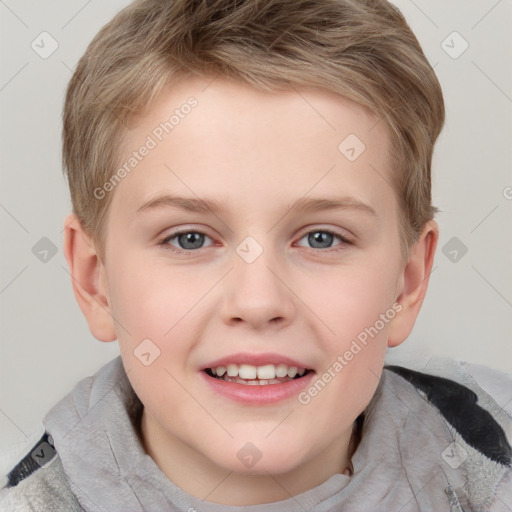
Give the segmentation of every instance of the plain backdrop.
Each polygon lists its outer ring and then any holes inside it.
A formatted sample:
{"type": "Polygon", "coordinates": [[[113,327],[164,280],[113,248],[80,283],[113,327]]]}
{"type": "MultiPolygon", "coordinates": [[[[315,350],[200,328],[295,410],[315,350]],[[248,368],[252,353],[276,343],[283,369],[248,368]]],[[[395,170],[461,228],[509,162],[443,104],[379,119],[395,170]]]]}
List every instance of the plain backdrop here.
{"type": "MultiPolygon", "coordinates": [[[[69,193],[62,173],[60,156],[61,114],[65,89],[78,60],[97,31],[127,2],[123,0],[55,0],[51,1],[7,0],[0,2],[1,33],[0,104],[1,177],[0,200],[1,253],[0,282],[1,339],[0,352],[0,453],[12,455],[14,445],[27,444],[40,433],[42,415],[82,378],[95,372],[101,365],[118,354],[117,343],[99,343],[92,336],[74,298],[62,248],[63,217],[70,211],[69,193]]],[[[411,337],[389,356],[415,364],[433,355],[452,357],[512,372],[512,228],[512,42],[511,38],[512,2],[508,0],[450,0],[401,0],[396,2],[413,28],[443,87],[447,112],[446,124],[437,146],[433,167],[434,203],[443,211],[437,216],[441,235],[427,297],[411,337]]]]}

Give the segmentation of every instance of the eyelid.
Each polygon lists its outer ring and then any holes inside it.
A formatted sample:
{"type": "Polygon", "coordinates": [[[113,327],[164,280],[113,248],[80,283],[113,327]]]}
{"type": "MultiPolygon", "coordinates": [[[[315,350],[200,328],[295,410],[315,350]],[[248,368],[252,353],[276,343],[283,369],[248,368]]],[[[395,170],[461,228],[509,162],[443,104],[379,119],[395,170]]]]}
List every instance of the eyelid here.
{"type": "Polygon", "coordinates": [[[211,234],[208,234],[211,230],[206,226],[199,224],[185,224],[178,227],[169,227],[161,231],[161,233],[167,233],[164,236],[160,234],[158,237],[160,240],[175,236],[180,234],[191,233],[199,233],[212,238],[211,234]]]}

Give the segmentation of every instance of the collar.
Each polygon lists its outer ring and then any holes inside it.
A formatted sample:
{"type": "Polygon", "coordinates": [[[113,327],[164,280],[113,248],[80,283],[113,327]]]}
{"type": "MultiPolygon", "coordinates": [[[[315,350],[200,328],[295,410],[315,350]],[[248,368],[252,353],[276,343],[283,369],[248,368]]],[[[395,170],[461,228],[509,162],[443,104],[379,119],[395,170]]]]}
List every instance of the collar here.
{"type": "MultiPolygon", "coordinates": [[[[449,487],[457,489],[464,485],[464,472],[450,467],[440,455],[454,439],[441,416],[411,385],[399,376],[384,370],[375,393],[366,411],[361,440],[352,458],[353,476],[334,475],[321,485],[298,496],[272,504],[243,507],[247,512],[266,512],[315,510],[324,512],[340,510],[341,505],[354,512],[361,510],[444,510],[450,505],[445,490],[449,487]]],[[[104,366],[92,377],[83,380],[47,414],[43,422],[54,443],[73,491],[85,511],[118,510],[134,511],[155,510],[218,512],[236,512],[241,508],[204,502],[189,495],[172,483],[145,452],[134,427],[129,411],[133,411],[136,398],[119,357],[104,366]]]]}

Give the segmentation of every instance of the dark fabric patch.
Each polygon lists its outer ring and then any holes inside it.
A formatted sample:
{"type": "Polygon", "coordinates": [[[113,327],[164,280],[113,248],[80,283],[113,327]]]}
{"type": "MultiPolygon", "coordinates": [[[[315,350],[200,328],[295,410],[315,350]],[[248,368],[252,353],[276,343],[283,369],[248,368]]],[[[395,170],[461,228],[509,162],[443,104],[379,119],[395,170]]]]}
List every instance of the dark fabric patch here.
{"type": "Polygon", "coordinates": [[[53,446],[53,442],[50,436],[45,432],[41,439],[37,442],[27,455],[11,470],[7,476],[7,483],[6,487],[13,487],[36,471],[36,470],[50,462],[56,455],[56,452],[53,446]]]}
{"type": "Polygon", "coordinates": [[[425,393],[428,399],[440,412],[446,420],[461,436],[467,444],[479,451],[487,457],[492,460],[506,466],[512,466],[512,449],[502,428],[488,411],[477,405],[478,396],[472,390],[456,382],[446,378],[430,375],[398,366],[386,366],[385,369],[389,370],[402,377],[415,387],[425,393]]]}

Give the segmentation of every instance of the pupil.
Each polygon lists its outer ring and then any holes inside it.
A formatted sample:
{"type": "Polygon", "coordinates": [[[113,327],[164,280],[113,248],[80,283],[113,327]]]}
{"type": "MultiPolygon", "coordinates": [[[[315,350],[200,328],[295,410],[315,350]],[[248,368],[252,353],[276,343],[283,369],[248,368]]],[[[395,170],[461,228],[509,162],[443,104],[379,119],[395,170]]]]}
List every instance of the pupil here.
{"type": "Polygon", "coordinates": [[[179,235],[179,242],[181,246],[185,249],[195,249],[199,248],[202,244],[204,240],[204,235],[198,233],[194,233],[187,233],[179,235]],[[190,243],[192,245],[186,245],[190,243]]]}
{"type": "Polygon", "coordinates": [[[315,232],[308,235],[310,246],[317,248],[325,248],[329,247],[332,243],[333,239],[333,234],[325,232],[315,232]],[[325,243],[326,245],[321,246],[325,243]]]}

